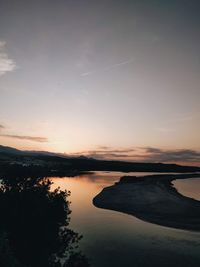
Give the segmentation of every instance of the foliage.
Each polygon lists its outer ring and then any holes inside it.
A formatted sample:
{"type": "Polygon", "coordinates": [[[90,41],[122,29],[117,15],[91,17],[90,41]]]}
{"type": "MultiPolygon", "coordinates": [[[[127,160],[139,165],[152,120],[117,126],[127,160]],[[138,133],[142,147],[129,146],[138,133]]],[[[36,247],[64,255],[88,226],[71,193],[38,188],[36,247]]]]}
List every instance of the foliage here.
{"type": "Polygon", "coordinates": [[[66,200],[70,192],[60,190],[59,188],[51,192],[51,182],[48,178],[36,177],[27,178],[21,177],[10,177],[4,177],[0,187],[0,212],[1,216],[0,227],[1,231],[0,238],[0,266],[5,267],[9,266],[18,267],[24,266],[37,267],[58,267],[62,266],[71,267],[82,267],[89,266],[86,259],[78,250],[78,242],[81,237],[75,232],[68,228],[70,219],[69,215],[71,212],[69,208],[70,203],[66,200]],[[5,261],[5,250],[8,255],[12,264],[5,261]]]}

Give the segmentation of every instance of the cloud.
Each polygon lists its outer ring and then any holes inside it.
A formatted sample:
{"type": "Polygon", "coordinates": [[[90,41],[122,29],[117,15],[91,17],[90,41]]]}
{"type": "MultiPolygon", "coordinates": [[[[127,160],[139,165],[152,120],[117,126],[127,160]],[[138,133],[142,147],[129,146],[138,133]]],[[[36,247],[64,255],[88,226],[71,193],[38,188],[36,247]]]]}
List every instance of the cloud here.
{"type": "Polygon", "coordinates": [[[121,66],[129,64],[133,62],[133,59],[129,59],[131,60],[127,60],[116,63],[112,65],[107,66],[99,70],[90,71],[81,73],[81,75],[82,77],[91,75],[95,73],[100,72],[108,71],[115,68],[121,67],[121,66]]]}
{"type": "Polygon", "coordinates": [[[6,42],[4,41],[0,41],[0,76],[1,76],[7,73],[8,72],[9,72],[13,71],[16,67],[16,63],[11,59],[9,57],[6,51],[6,42]]]}
{"type": "Polygon", "coordinates": [[[80,77],[81,75],[81,77],[88,76],[96,72],[94,71],[91,71],[87,72],[81,73],[80,77]]]}
{"type": "Polygon", "coordinates": [[[118,160],[132,160],[135,158],[134,151],[135,153],[135,149],[131,148],[124,148],[116,149],[106,146],[99,146],[97,149],[84,151],[78,152],[73,154],[73,156],[79,156],[83,155],[87,157],[104,160],[111,160],[109,159],[118,160]]]}
{"type": "Polygon", "coordinates": [[[133,160],[133,156],[131,155],[120,154],[110,153],[101,153],[103,154],[95,153],[91,153],[87,155],[84,155],[90,158],[92,158],[100,160],[122,160],[131,161],[133,160]]]}
{"type": "Polygon", "coordinates": [[[23,140],[27,140],[30,141],[43,143],[44,142],[48,142],[48,139],[45,137],[32,136],[20,135],[12,134],[4,133],[6,132],[3,130],[7,128],[4,125],[0,124],[0,131],[3,132],[5,132],[3,133],[1,133],[0,136],[8,138],[23,140]]]}
{"type": "Polygon", "coordinates": [[[103,150],[101,149],[105,150],[109,150],[111,148],[108,146],[99,146],[98,149],[103,150]]]}
{"type": "Polygon", "coordinates": [[[200,151],[189,149],[178,149],[172,150],[160,149],[155,147],[151,147],[127,148],[114,149],[106,146],[100,146],[95,150],[91,150],[79,152],[74,154],[74,156],[79,156],[83,155],[85,156],[103,160],[123,160],[137,162],[152,162],[172,163],[187,164],[200,165],[200,151]]]}
{"type": "Polygon", "coordinates": [[[1,134],[0,136],[6,137],[9,138],[24,140],[32,141],[37,142],[43,143],[44,142],[48,142],[48,139],[45,137],[37,137],[29,136],[17,135],[5,134],[1,134]]]}
{"type": "Polygon", "coordinates": [[[149,161],[158,162],[199,162],[200,164],[200,151],[198,151],[190,149],[184,149],[168,150],[164,150],[156,148],[148,147],[147,148],[143,148],[143,149],[146,154],[145,159],[148,159],[149,161]]]}
{"type": "Polygon", "coordinates": [[[85,154],[83,155],[99,154],[99,155],[102,154],[109,154],[107,153],[120,154],[118,153],[122,154],[122,152],[125,156],[128,153],[134,152],[136,150],[131,148],[130,149],[128,148],[119,149],[115,149],[108,147],[100,146],[102,147],[98,147],[100,148],[95,150],[90,150],[74,153],[78,155],[85,154]]]}

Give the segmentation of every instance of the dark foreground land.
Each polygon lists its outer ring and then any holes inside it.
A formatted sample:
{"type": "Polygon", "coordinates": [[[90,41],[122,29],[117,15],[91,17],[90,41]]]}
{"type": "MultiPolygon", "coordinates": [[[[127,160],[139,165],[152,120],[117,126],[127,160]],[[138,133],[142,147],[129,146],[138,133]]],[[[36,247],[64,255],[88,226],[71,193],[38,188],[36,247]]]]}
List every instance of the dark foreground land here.
{"type": "Polygon", "coordinates": [[[52,190],[51,187],[52,183],[49,179],[41,177],[34,177],[30,178],[15,176],[11,176],[2,178],[0,185],[0,212],[1,216],[0,225],[0,266],[3,267],[89,267],[90,265],[86,257],[81,252],[78,245],[81,236],[69,228],[70,216],[70,203],[68,200],[69,192],[58,189],[52,190]]]}
{"type": "Polygon", "coordinates": [[[182,179],[200,177],[200,174],[177,174],[175,175],[151,175],[142,177],[128,176],[122,177],[119,182],[112,186],[103,189],[93,200],[93,202],[96,207],[118,211],[133,215],[143,220],[153,223],[165,226],[190,230],[200,230],[200,201],[195,200],[184,196],[177,192],[177,191],[173,186],[171,182],[176,179],[182,179]]]}

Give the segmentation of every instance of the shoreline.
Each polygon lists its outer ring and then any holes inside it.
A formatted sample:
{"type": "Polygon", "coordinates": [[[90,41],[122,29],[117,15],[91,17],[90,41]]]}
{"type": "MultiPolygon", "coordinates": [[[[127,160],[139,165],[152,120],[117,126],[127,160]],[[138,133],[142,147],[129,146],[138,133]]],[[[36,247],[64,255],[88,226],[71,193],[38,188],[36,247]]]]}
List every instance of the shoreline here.
{"type": "Polygon", "coordinates": [[[109,187],[104,188],[93,200],[93,203],[96,207],[113,210],[132,215],[144,221],[168,227],[187,230],[200,231],[200,201],[181,195],[173,186],[172,181],[179,179],[200,178],[200,174],[194,174],[149,175],[141,177],[131,176],[124,176],[120,178],[120,181],[109,187]]]}

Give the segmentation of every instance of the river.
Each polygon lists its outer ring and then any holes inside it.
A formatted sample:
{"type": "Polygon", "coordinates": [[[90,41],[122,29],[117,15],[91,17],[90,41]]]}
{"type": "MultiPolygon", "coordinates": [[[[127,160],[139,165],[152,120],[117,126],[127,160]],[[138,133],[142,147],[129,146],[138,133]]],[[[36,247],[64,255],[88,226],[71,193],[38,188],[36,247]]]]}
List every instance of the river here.
{"type": "Polygon", "coordinates": [[[198,178],[191,178],[189,179],[180,179],[173,181],[173,183],[176,188],[178,192],[187,197],[189,197],[200,201],[200,179],[198,178]]]}
{"type": "MultiPolygon", "coordinates": [[[[96,208],[92,203],[92,199],[105,187],[111,185],[119,179],[125,173],[113,172],[96,172],[96,173],[70,178],[71,177],[59,178],[51,178],[54,183],[53,188],[59,187],[71,191],[71,195],[69,199],[71,202],[71,218],[70,227],[83,236],[80,245],[81,250],[89,259],[93,267],[132,267],[139,266],[143,267],[150,266],[175,266],[200,267],[200,255],[199,251],[200,245],[200,233],[196,232],[180,230],[161,226],[142,221],[132,216],[118,212],[96,208]]],[[[150,174],[148,173],[130,173],[127,175],[133,175],[142,176],[150,174]]]]}

